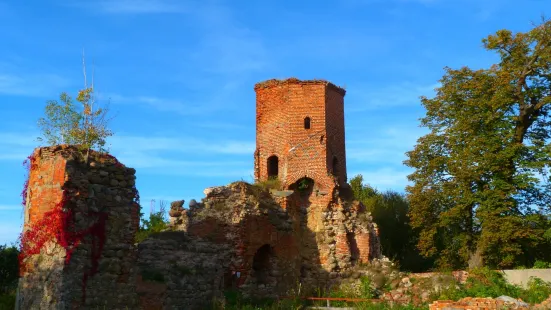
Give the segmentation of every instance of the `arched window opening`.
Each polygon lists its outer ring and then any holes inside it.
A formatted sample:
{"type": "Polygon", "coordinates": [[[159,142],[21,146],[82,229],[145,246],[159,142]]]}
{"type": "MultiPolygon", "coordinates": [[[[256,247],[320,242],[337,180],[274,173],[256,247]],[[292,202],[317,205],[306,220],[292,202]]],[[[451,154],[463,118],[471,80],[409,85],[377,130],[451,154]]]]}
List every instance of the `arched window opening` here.
{"type": "Polygon", "coordinates": [[[258,249],[254,256],[253,261],[252,267],[257,284],[267,284],[269,275],[271,268],[271,262],[270,260],[273,255],[273,251],[269,244],[265,244],[258,249]]]}
{"type": "Polygon", "coordinates": [[[306,117],[304,120],[304,128],[306,129],[310,129],[311,125],[311,119],[310,117],[306,117]]]}
{"type": "Polygon", "coordinates": [[[312,178],[304,177],[289,186],[289,189],[294,191],[298,193],[300,197],[308,197],[313,193],[314,189],[315,182],[312,178]]]}
{"type": "Polygon", "coordinates": [[[332,166],[332,172],[334,176],[339,176],[339,164],[338,160],[336,156],[333,157],[332,166]]]}
{"type": "Polygon", "coordinates": [[[268,178],[277,178],[278,176],[278,157],[274,155],[268,158],[267,163],[268,174],[268,178]]]}

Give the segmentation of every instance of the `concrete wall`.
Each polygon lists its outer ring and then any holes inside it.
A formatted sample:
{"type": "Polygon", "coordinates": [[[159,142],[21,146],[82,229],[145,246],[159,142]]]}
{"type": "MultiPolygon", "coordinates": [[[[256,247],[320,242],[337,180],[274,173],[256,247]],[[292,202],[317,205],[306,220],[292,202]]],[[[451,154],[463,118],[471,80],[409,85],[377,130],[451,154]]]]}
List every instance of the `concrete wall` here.
{"type": "Polygon", "coordinates": [[[536,277],[548,282],[551,282],[551,269],[525,269],[523,270],[502,270],[506,279],[509,283],[522,286],[526,286],[531,277],[536,277]]]}

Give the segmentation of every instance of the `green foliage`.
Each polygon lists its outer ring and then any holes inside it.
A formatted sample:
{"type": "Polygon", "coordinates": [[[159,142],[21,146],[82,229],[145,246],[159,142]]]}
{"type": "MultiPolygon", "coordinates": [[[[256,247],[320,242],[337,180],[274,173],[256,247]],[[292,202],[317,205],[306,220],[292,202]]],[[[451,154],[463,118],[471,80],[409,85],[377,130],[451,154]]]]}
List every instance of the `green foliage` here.
{"type": "Polygon", "coordinates": [[[16,299],[16,295],[13,291],[12,293],[6,294],[0,294],[0,310],[8,310],[15,309],[16,299]]]}
{"type": "Polygon", "coordinates": [[[551,282],[546,282],[539,278],[532,277],[528,282],[527,289],[523,291],[520,298],[526,302],[533,304],[541,302],[551,296],[551,282]]]}
{"type": "Polygon", "coordinates": [[[535,269],[546,269],[551,268],[551,262],[547,262],[539,260],[536,260],[532,268],[535,269]]]}
{"type": "Polygon", "coordinates": [[[397,192],[392,191],[380,192],[368,185],[364,185],[362,175],[357,175],[350,180],[350,184],[354,193],[355,198],[364,204],[373,217],[373,221],[379,226],[379,230],[382,249],[384,255],[398,262],[403,270],[419,272],[429,270],[432,266],[432,260],[421,257],[416,249],[416,245],[418,237],[415,231],[411,227],[408,215],[409,209],[409,204],[405,196],[397,192]]]}
{"type": "Polygon", "coordinates": [[[376,298],[376,293],[372,286],[371,280],[367,277],[362,277],[360,280],[360,295],[364,298],[373,299],[371,298],[376,298]]]}
{"type": "Polygon", "coordinates": [[[89,87],[80,91],[76,99],[80,104],[80,110],[75,105],[71,97],[66,92],[60,95],[59,102],[54,100],[48,101],[45,110],[45,117],[38,119],[38,125],[41,129],[44,137],[39,138],[40,142],[45,139],[49,145],[66,144],[77,145],[81,147],[85,150],[94,149],[103,150],[106,143],[106,138],[113,134],[107,127],[107,108],[99,108],[95,99],[93,87],[89,87]]]}
{"type": "Polygon", "coordinates": [[[17,287],[19,275],[19,263],[18,259],[19,251],[17,246],[13,245],[9,246],[5,245],[0,245],[0,309],[15,309],[15,294],[17,287]]]}
{"type": "Polygon", "coordinates": [[[282,186],[282,184],[280,180],[276,177],[270,177],[269,179],[261,181],[257,181],[254,185],[256,187],[264,191],[275,190],[281,190],[282,186]]]}
{"type": "Polygon", "coordinates": [[[150,212],[149,219],[143,218],[144,214],[140,212],[141,223],[137,233],[136,234],[136,242],[139,243],[143,241],[153,234],[158,233],[167,229],[169,223],[166,217],[166,213],[165,208],[166,202],[162,201],[159,203],[161,204],[160,211],[156,212],[150,212]]]}
{"type": "Polygon", "coordinates": [[[298,185],[297,189],[300,191],[304,191],[308,189],[312,184],[313,183],[311,179],[306,178],[302,178],[298,183],[298,185]]]}
{"type": "Polygon", "coordinates": [[[505,279],[502,273],[485,268],[478,268],[470,271],[466,284],[458,284],[450,286],[442,290],[434,298],[440,300],[458,300],[467,297],[490,297],[495,298],[503,295],[521,299],[524,301],[532,304],[541,302],[551,295],[551,283],[542,280],[538,278],[531,278],[526,289],[508,283],[505,279]]]}
{"type": "Polygon", "coordinates": [[[447,68],[434,98],[420,98],[427,112],[420,124],[431,131],[419,139],[414,149],[407,153],[406,165],[415,170],[408,178],[413,184],[406,188],[410,205],[411,226],[420,231],[417,246],[424,256],[437,258],[438,266],[447,269],[465,268],[474,253],[480,253],[484,264],[496,268],[506,268],[533,263],[534,257],[549,260],[551,244],[549,240],[551,195],[548,171],[551,164],[550,125],[551,99],[551,21],[546,21],[528,32],[514,34],[507,30],[501,30],[483,40],[485,48],[498,54],[501,60],[490,68],[475,70],[465,67],[458,69],[447,68]]]}
{"type": "Polygon", "coordinates": [[[11,290],[13,290],[17,287],[17,283],[19,276],[19,264],[18,259],[19,251],[17,247],[13,245],[8,247],[7,245],[0,245],[0,293],[11,290]]]}

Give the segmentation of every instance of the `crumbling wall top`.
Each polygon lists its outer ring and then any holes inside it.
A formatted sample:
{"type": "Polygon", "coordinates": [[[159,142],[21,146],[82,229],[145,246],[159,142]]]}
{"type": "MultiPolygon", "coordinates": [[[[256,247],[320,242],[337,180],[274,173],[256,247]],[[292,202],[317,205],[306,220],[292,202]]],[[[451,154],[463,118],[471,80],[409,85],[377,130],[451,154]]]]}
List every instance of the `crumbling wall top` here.
{"type": "Polygon", "coordinates": [[[59,145],[49,146],[36,148],[31,156],[34,158],[48,158],[58,156],[60,156],[66,159],[74,159],[78,161],[84,160],[84,156],[87,154],[90,162],[97,162],[101,164],[105,164],[109,165],[112,164],[121,165],[119,161],[113,156],[108,153],[103,152],[99,152],[91,149],[89,151],[83,150],[79,146],[64,144],[59,145]]]}
{"type": "Polygon", "coordinates": [[[319,79],[305,80],[300,80],[296,78],[288,78],[286,79],[272,79],[257,83],[254,87],[255,91],[259,89],[269,88],[282,85],[289,85],[293,84],[304,85],[325,85],[335,90],[340,94],[344,96],[346,92],[344,88],[338,86],[326,80],[319,79]]]}

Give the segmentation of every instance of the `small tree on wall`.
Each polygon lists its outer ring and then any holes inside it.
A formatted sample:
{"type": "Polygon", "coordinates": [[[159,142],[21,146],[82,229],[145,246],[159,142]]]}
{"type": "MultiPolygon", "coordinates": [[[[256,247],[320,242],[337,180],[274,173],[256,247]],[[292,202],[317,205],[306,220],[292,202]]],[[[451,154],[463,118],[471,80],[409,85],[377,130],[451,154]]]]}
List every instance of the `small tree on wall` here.
{"type": "Polygon", "coordinates": [[[38,124],[42,131],[44,137],[39,138],[40,141],[47,141],[47,143],[52,145],[59,144],[70,144],[79,145],[86,149],[103,149],[106,143],[105,139],[113,134],[107,127],[107,109],[94,107],[95,100],[93,87],[88,87],[78,92],[77,101],[82,104],[80,113],[68,94],[64,92],[60,94],[59,102],[54,100],[48,101],[45,110],[45,116],[39,119],[38,124]]]}
{"type": "Polygon", "coordinates": [[[42,131],[43,137],[39,137],[39,141],[46,141],[49,145],[64,144],[68,144],[77,145],[88,153],[90,149],[104,150],[107,137],[112,136],[112,131],[108,129],[108,110],[107,106],[102,107],[98,103],[95,95],[93,81],[91,86],[87,86],[85,65],[83,59],[84,77],[84,89],[79,91],[76,100],[80,104],[76,107],[73,100],[68,94],[64,92],[60,94],[59,101],[53,100],[48,101],[45,110],[45,117],[39,118],[38,125],[42,131]]]}

